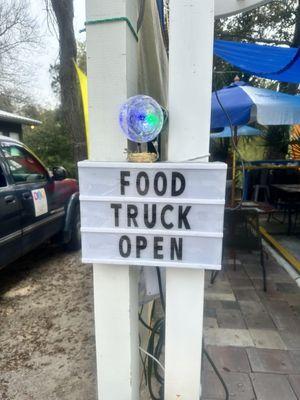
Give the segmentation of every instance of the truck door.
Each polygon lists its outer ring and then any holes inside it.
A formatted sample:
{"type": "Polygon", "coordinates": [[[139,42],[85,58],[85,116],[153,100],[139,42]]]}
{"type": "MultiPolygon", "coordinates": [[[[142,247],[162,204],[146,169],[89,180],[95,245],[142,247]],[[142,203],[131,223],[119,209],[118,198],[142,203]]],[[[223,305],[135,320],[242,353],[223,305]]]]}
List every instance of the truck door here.
{"type": "Polygon", "coordinates": [[[1,161],[1,149],[0,151],[0,267],[2,267],[18,258],[21,254],[22,249],[21,242],[22,230],[21,232],[20,204],[16,194],[15,187],[10,181],[6,165],[1,161]]]}
{"type": "Polygon", "coordinates": [[[22,240],[23,254],[34,248],[61,230],[63,226],[65,212],[63,208],[58,208],[55,196],[55,183],[50,177],[47,170],[33,154],[24,147],[17,143],[7,142],[2,144],[2,148],[7,164],[9,165],[10,171],[15,183],[17,196],[20,201],[22,209],[21,212],[22,240]]]}

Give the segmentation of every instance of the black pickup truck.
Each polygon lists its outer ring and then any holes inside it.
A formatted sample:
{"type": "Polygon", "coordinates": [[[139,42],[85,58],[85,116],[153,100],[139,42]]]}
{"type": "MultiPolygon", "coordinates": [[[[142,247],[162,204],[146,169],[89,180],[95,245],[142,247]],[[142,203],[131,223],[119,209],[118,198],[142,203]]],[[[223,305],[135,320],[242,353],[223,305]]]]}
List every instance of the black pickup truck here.
{"type": "Polygon", "coordinates": [[[51,173],[47,170],[38,158],[22,143],[7,137],[0,136],[0,267],[5,266],[54,236],[70,249],[75,250],[80,248],[80,230],[79,189],[76,179],[67,179],[65,170],[61,167],[54,168],[51,173]]]}

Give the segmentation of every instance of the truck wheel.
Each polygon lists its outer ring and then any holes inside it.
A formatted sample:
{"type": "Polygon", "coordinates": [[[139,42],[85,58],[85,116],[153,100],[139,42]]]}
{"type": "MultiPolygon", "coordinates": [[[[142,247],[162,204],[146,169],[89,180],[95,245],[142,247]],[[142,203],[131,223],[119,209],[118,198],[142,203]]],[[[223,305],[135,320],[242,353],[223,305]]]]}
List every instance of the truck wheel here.
{"type": "Polygon", "coordinates": [[[74,217],[71,228],[71,236],[70,241],[65,244],[65,248],[70,251],[79,250],[81,247],[81,234],[80,227],[81,229],[80,219],[80,215],[79,206],[77,206],[74,211],[74,217]]]}

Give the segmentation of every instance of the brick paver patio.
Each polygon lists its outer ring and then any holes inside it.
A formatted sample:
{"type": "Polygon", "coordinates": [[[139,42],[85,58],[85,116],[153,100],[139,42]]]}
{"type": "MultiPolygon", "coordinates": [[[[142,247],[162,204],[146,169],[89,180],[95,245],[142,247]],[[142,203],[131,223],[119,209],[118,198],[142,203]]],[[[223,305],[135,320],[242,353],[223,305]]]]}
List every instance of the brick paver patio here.
{"type": "MultiPolygon", "coordinates": [[[[293,400],[300,399],[300,289],[281,266],[270,256],[266,263],[268,280],[268,290],[266,294],[262,289],[262,275],[258,255],[254,253],[238,253],[236,271],[230,258],[224,260],[224,267],[212,286],[209,282],[209,273],[206,274],[205,329],[205,346],[227,384],[231,400],[293,400]]],[[[225,394],[222,386],[208,361],[204,357],[202,379],[203,391],[202,400],[225,400],[225,394]]]]}

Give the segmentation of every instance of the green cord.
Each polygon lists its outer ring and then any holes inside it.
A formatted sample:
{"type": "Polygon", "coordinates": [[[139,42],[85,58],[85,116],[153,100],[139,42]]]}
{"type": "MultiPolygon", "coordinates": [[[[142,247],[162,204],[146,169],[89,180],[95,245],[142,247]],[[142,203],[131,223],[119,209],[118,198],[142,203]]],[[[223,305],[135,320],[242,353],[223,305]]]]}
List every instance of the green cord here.
{"type": "MultiPolygon", "coordinates": [[[[118,22],[122,21],[127,23],[127,24],[134,36],[137,42],[138,40],[138,36],[133,26],[130,21],[127,17],[114,17],[116,18],[111,18],[92,20],[91,20],[85,22],[86,27],[88,25],[93,25],[105,23],[109,23],[118,22]]],[[[84,33],[85,29],[83,29],[79,31],[84,33]]]]}

